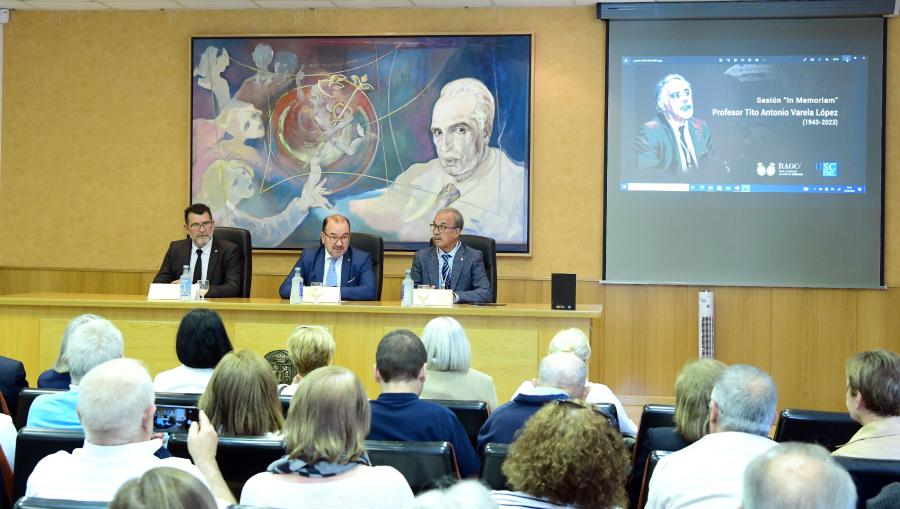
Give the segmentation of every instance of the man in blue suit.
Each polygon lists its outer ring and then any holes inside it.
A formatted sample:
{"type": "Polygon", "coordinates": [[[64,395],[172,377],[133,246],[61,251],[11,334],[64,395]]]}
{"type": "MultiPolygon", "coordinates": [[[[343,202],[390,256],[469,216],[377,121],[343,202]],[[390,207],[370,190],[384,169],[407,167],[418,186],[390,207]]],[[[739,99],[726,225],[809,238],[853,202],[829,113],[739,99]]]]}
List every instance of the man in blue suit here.
{"type": "Polygon", "coordinates": [[[491,302],[493,293],[485,269],[482,252],[463,245],[459,239],[464,223],[461,213],[453,208],[445,208],[438,211],[431,225],[434,247],[429,247],[416,252],[411,269],[411,277],[416,285],[431,285],[437,288],[453,289],[455,303],[474,303],[491,302]]]}
{"type": "Polygon", "coordinates": [[[367,252],[350,248],[350,224],[347,218],[338,214],[334,214],[324,219],[321,235],[321,245],[316,249],[304,249],[300,258],[281,284],[279,291],[281,297],[287,299],[290,295],[291,282],[295,268],[299,267],[305,283],[320,282],[325,286],[340,286],[341,300],[355,300],[359,301],[374,300],[376,293],[376,284],[371,257],[367,252]]]}

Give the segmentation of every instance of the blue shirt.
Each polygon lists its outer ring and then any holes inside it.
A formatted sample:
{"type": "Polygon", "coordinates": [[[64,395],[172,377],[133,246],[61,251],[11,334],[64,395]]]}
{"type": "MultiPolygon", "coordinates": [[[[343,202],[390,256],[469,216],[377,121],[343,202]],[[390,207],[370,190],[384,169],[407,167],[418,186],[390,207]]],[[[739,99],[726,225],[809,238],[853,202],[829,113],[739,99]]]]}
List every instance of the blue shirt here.
{"type": "Polygon", "coordinates": [[[78,417],[76,410],[79,392],[77,386],[69,386],[71,390],[54,394],[39,395],[33,402],[29,410],[26,426],[33,427],[63,429],[81,430],[82,426],[78,417]]]}
{"type": "Polygon", "coordinates": [[[466,478],[478,475],[480,463],[462,425],[452,411],[438,404],[420,400],[415,393],[385,393],[370,402],[372,414],[370,432],[366,439],[375,440],[419,441],[445,441],[451,444],[455,453],[461,476],[466,478]]]}

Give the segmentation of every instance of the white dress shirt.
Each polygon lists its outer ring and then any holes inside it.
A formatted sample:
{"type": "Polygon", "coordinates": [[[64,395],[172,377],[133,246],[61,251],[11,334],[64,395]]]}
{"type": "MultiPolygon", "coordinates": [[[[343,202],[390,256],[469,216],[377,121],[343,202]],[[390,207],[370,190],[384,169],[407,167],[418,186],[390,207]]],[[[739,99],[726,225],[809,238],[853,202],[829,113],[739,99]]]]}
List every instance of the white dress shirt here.
{"type": "Polygon", "coordinates": [[[10,416],[5,414],[0,414],[0,448],[3,452],[11,469],[14,471],[14,465],[16,445],[17,431],[10,416]]]}
{"type": "Polygon", "coordinates": [[[293,474],[276,474],[264,472],[255,475],[248,480],[241,493],[240,503],[255,506],[304,509],[400,509],[410,506],[414,500],[412,492],[405,478],[395,468],[388,466],[358,466],[347,472],[330,478],[306,478],[293,474]]]}
{"type": "Polygon", "coordinates": [[[181,365],[176,368],[158,373],[154,379],[153,386],[155,392],[200,393],[204,391],[213,373],[213,368],[193,368],[181,365]]]}
{"type": "Polygon", "coordinates": [[[645,509],[716,509],[740,507],[742,494],[743,474],[748,463],[778,444],[769,438],[742,432],[718,432],[706,435],[696,442],[661,459],[656,467],[650,480],[648,501],[645,509]]]}
{"type": "MultiPolygon", "coordinates": [[[[212,250],[212,235],[208,241],[201,249],[202,253],[202,274],[201,279],[207,279],[209,261],[212,250]]],[[[197,256],[196,250],[198,249],[198,246],[192,242],[192,246],[189,271],[193,279],[194,268],[196,264],[197,256]]]]}
{"type": "Polygon", "coordinates": [[[35,467],[27,481],[26,496],[30,496],[55,499],[67,499],[85,501],[111,501],[119,487],[128,480],[139,476],[153,468],[166,466],[182,470],[196,477],[208,486],[207,482],[198,468],[187,459],[173,457],[161,459],[153,455],[161,447],[161,441],[157,439],[148,441],[115,446],[98,446],[85,441],[83,447],[75,449],[72,453],[60,451],[45,457],[35,467]]]}

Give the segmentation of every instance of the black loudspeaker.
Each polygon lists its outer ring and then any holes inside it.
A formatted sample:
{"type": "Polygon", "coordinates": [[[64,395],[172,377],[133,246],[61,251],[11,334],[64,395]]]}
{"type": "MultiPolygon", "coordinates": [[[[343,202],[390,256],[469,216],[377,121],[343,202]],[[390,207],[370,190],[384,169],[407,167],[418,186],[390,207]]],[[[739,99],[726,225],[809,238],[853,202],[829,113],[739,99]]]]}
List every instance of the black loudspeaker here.
{"type": "Polygon", "coordinates": [[[572,310],[576,310],[576,274],[571,274],[553,273],[551,276],[551,309],[572,310]]]}

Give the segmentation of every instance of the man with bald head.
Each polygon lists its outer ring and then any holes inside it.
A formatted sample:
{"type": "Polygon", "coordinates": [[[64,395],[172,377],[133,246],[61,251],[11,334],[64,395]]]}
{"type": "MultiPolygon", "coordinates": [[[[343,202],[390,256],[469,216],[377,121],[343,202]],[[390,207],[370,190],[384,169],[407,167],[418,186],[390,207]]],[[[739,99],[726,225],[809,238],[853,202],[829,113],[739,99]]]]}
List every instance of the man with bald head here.
{"type": "Polygon", "coordinates": [[[320,240],[322,244],[316,249],[304,249],[299,259],[281,284],[279,291],[280,297],[286,299],[290,297],[291,282],[296,268],[299,268],[305,284],[320,283],[324,286],[340,287],[341,300],[368,301],[376,299],[376,282],[371,257],[366,251],[353,249],[350,245],[350,222],[345,216],[334,214],[324,218],[320,240]]]}
{"type": "Polygon", "coordinates": [[[744,469],[753,459],[777,445],[767,437],[775,415],[777,394],[774,383],[769,375],[755,367],[747,365],[732,365],[725,370],[714,386],[710,398],[709,433],[694,443],[661,459],[651,478],[646,509],[709,508],[736,507],[740,504],[744,469]]]}
{"type": "Polygon", "coordinates": [[[135,359],[119,358],[101,364],[86,374],[81,382],[77,411],[84,428],[85,438],[83,446],[71,452],[60,451],[45,457],[36,465],[27,481],[26,496],[85,501],[111,501],[119,487],[128,480],[139,477],[148,470],[159,467],[172,467],[192,475],[208,486],[223,507],[236,502],[223,478],[216,462],[217,434],[204,413],[200,412],[200,422],[191,423],[187,439],[189,452],[194,461],[172,457],[161,459],[154,454],[161,446],[161,440],[152,438],[155,408],[152,381],[146,369],[135,359]]]}
{"type": "Polygon", "coordinates": [[[430,133],[437,157],[428,161],[413,164],[396,178],[383,192],[371,198],[351,200],[350,211],[377,230],[396,232],[400,241],[419,242],[428,222],[438,210],[451,205],[466,217],[466,233],[492,237],[500,244],[525,242],[527,230],[527,174],[521,163],[515,162],[501,149],[488,146],[493,132],[496,107],[494,97],[485,84],[475,78],[459,78],[444,85],[433,107],[430,133]]]}
{"type": "Polygon", "coordinates": [[[797,443],[783,443],[751,461],[744,472],[743,481],[742,509],[818,509],[822,508],[839,509],[852,509],[856,507],[857,495],[854,483],[848,472],[834,461],[826,449],[817,444],[797,443]]]}
{"type": "Polygon", "coordinates": [[[585,397],[587,390],[587,367],[579,357],[569,352],[558,352],[547,355],[540,361],[538,377],[534,381],[533,387],[524,389],[512,400],[496,409],[481,428],[478,435],[478,449],[482,452],[486,443],[511,443],[526,421],[545,404],[556,400],[581,399],[585,397]]]}

